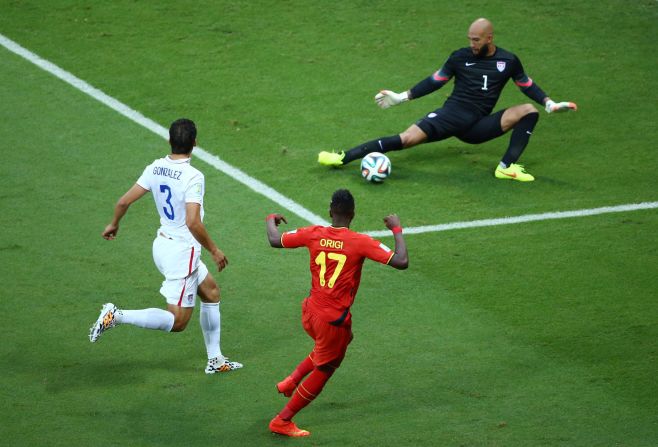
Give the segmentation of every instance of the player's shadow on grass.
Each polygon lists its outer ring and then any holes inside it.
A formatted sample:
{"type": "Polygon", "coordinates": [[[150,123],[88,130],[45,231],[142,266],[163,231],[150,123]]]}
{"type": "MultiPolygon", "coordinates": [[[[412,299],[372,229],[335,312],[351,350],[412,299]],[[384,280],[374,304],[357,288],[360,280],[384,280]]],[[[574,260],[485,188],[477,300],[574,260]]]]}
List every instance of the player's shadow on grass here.
{"type": "Polygon", "coordinates": [[[401,153],[392,163],[396,180],[409,181],[430,186],[445,183],[449,183],[453,185],[461,183],[471,183],[482,178],[482,175],[488,173],[492,174],[496,164],[495,158],[486,152],[472,148],[457,146],[435,147],[425,147],[421,146],[413,149],[406,153],[401,153]],[[492,159],[491,164],[488,158],[492,159]]]}
{"type": "Polygon", "coordinates": [[[184,376],[186,373],[198,375],[204,372],[199,368],[194,369],[186,366],[186,362],[179,359],[161,357],[156,360],[118,359],[114,356],[102,357],[69,362],[64,362],[58,365],[50,365],[47,371],[42,372],[40,379],[48,392],[54,393],[95,388],[110,388],[114,386],[120,387],[143,383],[153,380],[153,376],[160,373],[184,376]]]}
{"type": "MultiPolygon", "coordinates": [[[[391,163],[394,169],[396,178],[417,182],[441,183],[446,182],[453,185],[461,183],[472,183],[482,178],[493,178],[493,174],[501,155],[500,148],[494,144],[486,145],[479,145],[443,146],[439,144],[434,145],[420,146],[399,152],[400,156],[392,155],[391,163]]],[[[544,166],[548,168],[541,158],[531,160],[531,172],[536,174],[536,177],[546,184],[564,189],[569,189],[576,186],[571,182],[560,179],[555,172],[542,172],[544,166]]],[[[518,162],[523,164],[523,159],[518,162]]]]}

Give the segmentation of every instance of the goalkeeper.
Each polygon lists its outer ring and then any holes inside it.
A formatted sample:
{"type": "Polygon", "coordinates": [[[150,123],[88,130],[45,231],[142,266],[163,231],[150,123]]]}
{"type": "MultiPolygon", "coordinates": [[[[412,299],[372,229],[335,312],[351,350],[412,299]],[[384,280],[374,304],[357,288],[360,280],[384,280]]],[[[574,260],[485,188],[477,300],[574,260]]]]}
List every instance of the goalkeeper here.
{"type": "Polygon", "coordinates": [[[508,148],[494,172],[495,178],[522,181],[533,181],[534,177],[517,162],[528,143],[540,114],[532,104],[517,105],[491,114],[507,81],[511,78],[525,95],[544,107],[547,113],[577,110],[576,104],[569,102],[555,102],[548,97],[531,78],[526,75],[520,61],[516,55],[494,45],[492,23],[486,19],[480,18],[471,25],[468,31],[469,47],[454,51],[439,70],[404,93],[383,90],[375,96],[376,103],[383,109],[430,94],[444,86],[453,77],[455,81],[453,91],[442,107],[428,114],[399,135],[378,138],[355,147],[345,152],[319,152],[318,163],[329,166],[340,166],[363,157],[371,152],[386,152],[408,148],[424,143],[438,141],[454,136],[467,143],[478,144],[494,139],[512,130],[508,148]]]}

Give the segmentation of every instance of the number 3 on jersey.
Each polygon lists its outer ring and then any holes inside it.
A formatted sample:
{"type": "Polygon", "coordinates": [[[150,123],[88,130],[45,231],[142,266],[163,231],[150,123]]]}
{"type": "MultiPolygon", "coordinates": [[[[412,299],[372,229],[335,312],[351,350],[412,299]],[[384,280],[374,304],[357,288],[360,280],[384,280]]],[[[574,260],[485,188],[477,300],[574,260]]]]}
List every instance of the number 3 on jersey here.
{"type": "Polygon", "coordinates": [[[315,259],[315,263],[320,266],[319,280],[322,287],[326,286],[332,289],[345,264],[347,257],[346,255],[330,252],[328,254],[322,250],[315,259]],[[327,258],[337,262],[337,266],[327,284],[325,277],[327,267],[327,258]]]}
{"type": "Polygon", "coordinates": [[[165,201],[168,206],[169,207],[163,207],[163,210],[167,218],[171,219],[169,220],[174,220],[174,210],[173,206],[170,201],[172,196],[171,189],[168,185],[164,184],[160,185],[160,192],[164,193],[166,192],[167,193],[167,197],[165,201]]]}

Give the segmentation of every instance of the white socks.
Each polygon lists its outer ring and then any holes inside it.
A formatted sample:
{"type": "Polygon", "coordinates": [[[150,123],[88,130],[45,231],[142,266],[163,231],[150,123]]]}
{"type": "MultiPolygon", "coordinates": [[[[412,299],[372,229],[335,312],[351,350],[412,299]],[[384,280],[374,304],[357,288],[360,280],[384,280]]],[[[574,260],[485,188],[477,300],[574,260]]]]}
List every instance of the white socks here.
{"type": "Polygon", "coordinates": [[[170,332],[174,324],[175,319],[173,314],[165,310],[156,308],[147,308],[149,309],[133,310],[118,310],[116,317],[117,323],[122,324],[129,324],[148,329],[153,329],[170,332]]]}
{"type": "MultiPolygon", "coordinates": [[[[174,324],[175,317],[172,313],[162,309],[154,308],[137,310],[118,310],[116,316],[116,320],[118,324],[129,324],[143,328],[161,330],[161,331],[170,332],[174,324]]],[[[219,303],[206,303],[200,302],[200,323],[207,351],[208,359],[212,359],[218,357],[223,357],[220,348],[220,312],[219,303]]]]}
{"type": "Polygon", "coordinates": [[[216,357],[222,356],[220,348],[220,314],[219,303],[208,303],[200,302],[200,323],[207,351],[208,359],[212,359],[216,357]]]}

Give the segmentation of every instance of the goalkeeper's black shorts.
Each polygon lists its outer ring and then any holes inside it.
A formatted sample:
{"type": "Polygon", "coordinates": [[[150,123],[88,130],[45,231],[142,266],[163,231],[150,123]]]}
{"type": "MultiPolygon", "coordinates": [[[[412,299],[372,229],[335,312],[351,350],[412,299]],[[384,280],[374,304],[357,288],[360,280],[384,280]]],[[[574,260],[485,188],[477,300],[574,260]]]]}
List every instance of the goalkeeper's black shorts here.
{"type": "Polygon", "coordinates": [[[494,139],[500,136],[504,133],[501,127],[501,119],[505,109],[499,111],[493,114],[482,116],[482,114],[473,110],[453,104],[448,104],[428,114],[424,117],[416,122],[416,125],[428,135],[428,142],[439,141],[453,136],[465,142],[472,144],[477,144],[494,139]]]}

